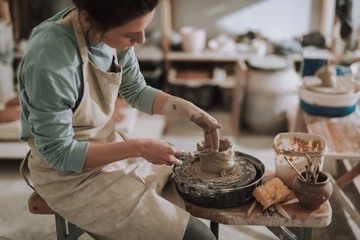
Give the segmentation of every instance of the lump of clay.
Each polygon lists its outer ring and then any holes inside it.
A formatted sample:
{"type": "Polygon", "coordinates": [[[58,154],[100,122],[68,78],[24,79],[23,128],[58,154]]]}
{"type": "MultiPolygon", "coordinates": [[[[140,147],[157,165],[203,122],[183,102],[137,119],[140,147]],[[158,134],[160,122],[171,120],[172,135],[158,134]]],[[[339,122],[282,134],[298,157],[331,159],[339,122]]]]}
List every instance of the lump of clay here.
{"type": "Polygon", "coordinates": [[[220,144],[220,142],[219,129],[216,129],[211,132],[207,133],[208,132],[204,133],[204,142],[203,146],[206,148],[210,148],[215,150],[219,150],[220,144]]]}
{"type": "Polygon", "coordinates": [[[332,66],[324,66],[318,70],[313,77],[307,77],[303,78],[304,85],[306,89],[315,92],[323,93],[328,94],[340,94],[355,93],[355,84],[351,80],[351,79],[344,76],[337,76],[335,68],[332,66]]]}
{"type": "Polygon", "coordinates": [[[220,138],[219,151],[209,148],[205,148],[202,142],[197,144],[197,148],[198,152],[196,155],[200,158],[199,165],[200,169],[205,173],[215,174],[219,174],[224,171],[229,172],[231,171],[234,165],[234,147],[228,139],[224,138],[220,138]]]}
{"type": "Polygon", "coordinates": [[[336,71],[333,67],[326,65],[328,66],[324,66],[318,70],[315,74],[316,77],[320,78],[322,82],[321,86],[326,87],[336,88],[337,84],[337,76],[336,71]]]}

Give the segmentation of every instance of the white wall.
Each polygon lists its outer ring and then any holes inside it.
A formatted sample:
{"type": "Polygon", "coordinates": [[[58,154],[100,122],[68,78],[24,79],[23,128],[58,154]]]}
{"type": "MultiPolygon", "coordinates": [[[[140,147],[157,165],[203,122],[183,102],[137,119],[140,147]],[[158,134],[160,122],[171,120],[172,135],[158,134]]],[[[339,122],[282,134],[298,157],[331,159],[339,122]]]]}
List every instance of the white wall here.
{"type": "MultiPolygon", "coordinates": [[[[322,4],[323,0],[172,0],[172,4],[173,26],[175,31],[179,31],[180,28],[187,25],[195,25],[206,29],[208,39],[216,36],[222,33],[234,36],[245,33],[250,30],[258,31],[264,36],[272,40],[276,40],[289,39],[301,36],[310,32],[320,30],[320,20],[322,12],[322,4]]],[[[357,37],[358,28],[360,27],[360,0],[353,0],[353,5],[354,33],[353,38],[357,37]]],[[[159,5],[153,21],[148,28],[156,31],[161,29],[161,12],[159,5]]],[[[52,0],[54,5],[54,9],[60,9],[71,3],[71,0],[52,0]]],[[[330,29],[334,19],[330,16],[327,20],[330,29]]],[[[328,29],[325,37],[330,42],[331,33],[328,29]]],[[[335,0],[327,0],[331,4],[335,4],[335,0]]],[[[329,12],[335,9],[329,8],[329,12]]]]}
{"type": "Polygon", "coordinates": [[[213,37],[217,35],[221,32],[231,35],[238,35],[246,32],[250,30],[259,32],[264,36],[274,40],[279,40],[301,35],[308,32],[312,24],[318,24],[311,22],[311,0],[225,0],[221,1],[215,0],[181,0],[179,1],[174,1],[174,29],[177,30],[186,25],[197,25],[206,29],[209,37],[213,37]]]}
{"type": "MultiPolygon", "coordinates": [[[[173,26],[175,31],[179,31],[182,26],[191,25],[195,25],[206,29],[208,38],[211,38],[223,33],[233,36],[245,33],[249,30],[258,31],[267,37],[273,40],[287,39],[296,36],[300,36],[307,33],[311,30],[320,30],[321,0],[172,0],[173,18],[173,26]]],[[[150,27],[151,29],[160,24],[160,11],[158,11],[154,21],[150,27]]]]}

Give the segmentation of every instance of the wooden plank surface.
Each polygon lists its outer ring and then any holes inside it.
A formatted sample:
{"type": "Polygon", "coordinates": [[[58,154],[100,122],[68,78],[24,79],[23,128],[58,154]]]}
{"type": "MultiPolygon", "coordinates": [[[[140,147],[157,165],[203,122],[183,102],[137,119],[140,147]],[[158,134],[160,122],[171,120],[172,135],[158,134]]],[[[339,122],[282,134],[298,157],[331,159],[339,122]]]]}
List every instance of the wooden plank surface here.
{"type": "Polygon", "coordinates": [[[259,204],[251,215],[247,217],[246,212],[250,206],[250,204],[235,208],[221,209],[206,208],[190,203],[186,203],[187,211],[191,213],[193,216],[213,221],[218,223],[232,225],[249,225],[272,226],[299,227],[327,227],[331,222],[332,210],[328,200],[318,210],[309,210],[304,208],[298,203],[291,204],[283,206],[292,219],[288,219],[276,213],[269,217],[263,214],[259,204]]]}
{"type": "MultiPolygon", "coordinates": [[[[250,203],[239,207],[222,209],[206,208],[187,202],[186,203],[186,208],[193,216],[209,220],[218,223],[232,225],[249,225],[272,226],[299,227],[326,227],[331,223],[332,211],[329,201],[326,201],[318,210],[309,210],[302,207],[298,202],[293,204],[283,205],[283,207],[292,219],[287,219],[276,212],[271,216],[267,216],[262,213],[260,204],[259,203],[250,216],[247,216],[246,213],[252,203],[250,203]]],[[[265,182],[275,177],[275,171],[266,171],[264,178],[265,182]]]]}
{"type": "Polygon", "coordinates": [[[331,156],[343,158],[350,157],[356,158],[360,159],[360,110],[356,109],[355,113],[342,117],[336,117],[332,118],[322,117],[310,115],[304,112],[303,113],[307,128],[309,133],[316,134],[323,136],[327,142],[328,150],[327,156],[331,156]]]}

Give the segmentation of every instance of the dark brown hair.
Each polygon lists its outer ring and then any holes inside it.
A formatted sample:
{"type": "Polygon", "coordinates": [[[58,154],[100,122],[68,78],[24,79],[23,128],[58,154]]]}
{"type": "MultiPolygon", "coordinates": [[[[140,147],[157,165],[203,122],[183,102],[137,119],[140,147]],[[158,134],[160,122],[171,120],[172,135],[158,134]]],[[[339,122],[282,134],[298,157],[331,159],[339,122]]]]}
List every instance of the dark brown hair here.
{"type": "Polygon", "coordinates": [[[121,26],[135,19],[143,16],[152,11],[158,4],[158,0],[73,0],[73,2],[80,11],[85,10],[91,17],[90,21],[92,25],[91,29],[92,28],[98,31],[106,32],[112,28],[121,26]]]}

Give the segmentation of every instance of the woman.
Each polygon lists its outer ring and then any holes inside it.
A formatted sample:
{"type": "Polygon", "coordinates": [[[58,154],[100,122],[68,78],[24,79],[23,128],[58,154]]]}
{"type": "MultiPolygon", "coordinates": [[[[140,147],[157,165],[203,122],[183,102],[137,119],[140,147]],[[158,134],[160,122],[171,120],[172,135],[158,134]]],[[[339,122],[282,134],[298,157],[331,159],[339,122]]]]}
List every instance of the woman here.
{"type": "Polygon", "coordinates": [[[178,157],[182,155],[182,151],[162,140],[152,139],[129,139],[124,141],[116,131],[111,118],[114,111],[114,104],[118,94],[133,107],[150,114],[157,114],[186,116],[201,127],[208,139],[215,137],[220,126],[215,119],[189,102],[169,95],[146,85],[134,54],[133,45],[145,43],[144,30],[153,17],[158,0],[73,0],[75,6],[62,11],[35,28],[30,38],[20,67],[19,80],[22,131],[21,140],[27,141],[32,150],[27,159],[32,181],[36,190],[46,201],[51,208],[67,219],[89,232],[98,239],[215,239],[208,228],[200,221],[183,210],[183,202],[168,182],[171,175],[171,164],[182,165],[178,157]]]}

